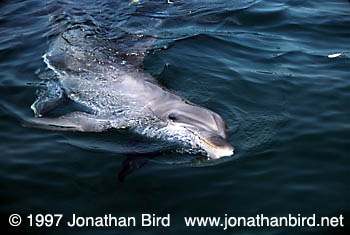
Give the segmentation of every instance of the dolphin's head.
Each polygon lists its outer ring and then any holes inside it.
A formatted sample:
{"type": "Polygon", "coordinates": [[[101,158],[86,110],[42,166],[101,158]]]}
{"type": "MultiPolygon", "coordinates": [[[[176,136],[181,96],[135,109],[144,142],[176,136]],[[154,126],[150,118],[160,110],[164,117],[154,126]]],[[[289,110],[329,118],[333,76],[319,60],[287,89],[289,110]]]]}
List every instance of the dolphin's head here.
{"type": "Polygon", "coordinates": [[[222,118],[216,113],[205,108],[197,106],[183,100],[176,100],[157,107],[153,112],[161,119],[176,130],[176,128],[187,131],[189,135],[195,135],[199,141],[198,145],[212,158],[218,158],[226,156],[230,156],[234,154],[234,147],[226,140],[228,136],[228,127],[222,118]]]}

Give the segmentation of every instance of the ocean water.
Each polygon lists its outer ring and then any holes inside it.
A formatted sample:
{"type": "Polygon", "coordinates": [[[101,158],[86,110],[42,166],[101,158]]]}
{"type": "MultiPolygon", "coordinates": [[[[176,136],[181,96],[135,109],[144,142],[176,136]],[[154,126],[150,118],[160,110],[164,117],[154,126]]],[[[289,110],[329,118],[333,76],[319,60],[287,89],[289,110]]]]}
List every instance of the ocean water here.
{"type": "Polygon", "coordinates": [[[214,234],[223,232],[230,234],[347,234],[350,216],[350,73],[350,3],[345,0],[321,0],[317,1],[277,0],[266,1],[188,0],[141,0],[129,6],[129,1],[105,0],[62,1],[16,0],[0,1],[0,148],[0,225],[11,234],[137,234],[214,234]],[[217,160],[205,160],[202,156],[174,153],[136,155],[138,149],[145,149],[149,152],[163,150],[161,143],[147,141],[124,132],[112,131],[96,134],[46,131],[24,127],[22,120],[34,116],[30,107],[36,98],[36,90],[46,69],[42,56],[48,50],[50,41],[67,27],[84,27],[95,29],[96,35],[113,40],[120,30],[157,37],[144,61],[144,68],[168,88],[195,103],[215,111],[225,119],[230,129],[229,141],[236,149],[235,155],[217,160]],[[233,227],[224,231],[222,227],[187,227],[183,218],[191,216],[223,216],[247,217],[262,214],[266,216],[321,216],[335,217],[344,216],[344,227],[266,227],[233,227]],[[133,216],[137,218],[137,227],[69,227],[65,224],[73,215],[97,217],[110,214],[116,217],[133,216]],[[63,214],[60,226],[29,226],[28,215],[49,214],[63,214]],[[167,227],[142,227],[140,221],[142,212],[161,216],[171,215],[171,225],[167,227]],[[9,227],[9,216],[14,213],[22,216],[22,224],[17,227],[9,227]],[[54,27],[49,23],[53,21],[58,24],[54,27]]]}

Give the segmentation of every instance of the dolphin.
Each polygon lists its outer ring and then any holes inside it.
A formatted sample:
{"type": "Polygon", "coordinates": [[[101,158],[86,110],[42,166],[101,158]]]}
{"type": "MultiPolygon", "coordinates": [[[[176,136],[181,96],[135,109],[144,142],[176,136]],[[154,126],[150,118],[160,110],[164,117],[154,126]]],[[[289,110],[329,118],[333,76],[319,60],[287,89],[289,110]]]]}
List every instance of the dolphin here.
{"type": "MultiPolygon", "coordinates": [[[[194,153],[200,153],[214,159],[234,154],[234,147],[227,141],[228,133],[228,128],[222,117],[216,113],[206,108],[194,104],[164,87],[153,77],[142,69],[142,61],[147,52],[145,45],[136,41],[140,36],[126,34],[120,38],[119,51],[109,41],[102,41],[90,32],[77,28],[72,28],[60,33],[51,44],[43,59],[49,70],[54,71],[54,76],[46,82],[46,87],[40,90],[37,99],[31,107],[36,117],[29,119],[27,125],[33,127],[51,130],[88,132],[101,132],[112,129],[126,129],[131,132],[151,138],[170,142],[178,145],[181,152],[194,153]],[[47,116],[47,114],[56,108],[65,98],[79,104],[84,110],[75,111],[56,117],[47,116]]],[[[147,43],[153,40],[146,38],[147,43]]]]}

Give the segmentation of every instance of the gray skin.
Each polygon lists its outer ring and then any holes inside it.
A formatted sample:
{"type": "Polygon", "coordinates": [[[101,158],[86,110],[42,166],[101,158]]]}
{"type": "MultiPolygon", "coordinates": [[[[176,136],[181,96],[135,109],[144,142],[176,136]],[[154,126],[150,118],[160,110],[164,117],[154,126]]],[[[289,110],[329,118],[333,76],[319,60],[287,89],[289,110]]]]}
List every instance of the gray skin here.
{"type": "Polygon", "coordinates": [[[173,142],[180,146],[182,151],[192,153],[201,153],[213,158],[233,155],[234,149],[227,141],[228,129],[224,121],[217,113],[192,103],[162,87],[153,77],[143,71],[140,66],[145,51],[130,49],[132,53],[117,56],[118,53],[101,47],[101,43],[88,38],[81,30],[70,30],[59,35],[43,58],[48,67],[56,73],[56,79],[52,79],[47,82],[47,89],[39,94],[38,100],[31,107],[37,117],[29,119],[30,126],[52,130],[91,132],[100,132],[110,129],[128,129],[136,133],[152,138],[173,142]],[[87,108],[84,112],[78,111],[55,118],[47,118],[42,116],[52,110],[59,104],[63,97],[67,98],[87,108]]]}

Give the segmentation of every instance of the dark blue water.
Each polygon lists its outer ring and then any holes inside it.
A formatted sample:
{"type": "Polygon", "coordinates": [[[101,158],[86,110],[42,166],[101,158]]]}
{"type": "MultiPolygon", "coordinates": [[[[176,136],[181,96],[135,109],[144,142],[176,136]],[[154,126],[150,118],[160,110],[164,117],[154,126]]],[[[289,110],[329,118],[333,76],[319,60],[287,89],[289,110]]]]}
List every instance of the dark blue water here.
{"type": "MultiPolygon", "coordinates": [[[[324,216],[345,216],[345,225],[349,225],[350,207],[349,200],[350,152],[350,3],[344,0],[300,1],[295,0],[283,1],[230,1],[216,0],[194,1],[174,0],[172,5],[163,0],[142,0],[129,6],[127,1],[58,1],[29,0],[25,1],[5,0],[0,3],[0,144],[1,148],[0,169],[0,216],[2,228],[10,229],[10,234],[59,234],[63,232],[71,234],[165,234],[190,234],[197,232],[204,234],[223,232],[222,228],[198,227],[185,227],[183,216],[255,216],[262,213],[267,216],[309,215],[324,216]],[[99,134],[83,133],[53,132],[24,127],[21,120],[34,116],[29,106],[35,101],[37,86],[46,67],[41,57],[48,49],[50,41],[66,27],[85,27],[95,30],[97,36],[112,39],[117,36],[120,28],[129,33],[136,33],[157,37],[152,49],[144,62],[144,68],[168,88],[195,103],[215,111],[225,119],[231,131],[229,141],[236,149],[236,155],[215,161],[208,161],[199,156],[175,153],[164,153],[159,156],[139,156],[131,154],[139,149],[162,150],[161,144],[146,142],[124,132],[113,131],[99,134]],[[62,213],[66,221],[73,213],[83,216],[102,216],[109,213],[116,217],[125,216],[139,217],[141,213],[171,214],[171,227],[89,228],[70,228],[64,225],[48,228],[30,228],[25,216],[39,213],[62,213]],[[9,228],[8,216],[14,213],[20,214],[24,220],[18,228],[9,228]],[[120,182],[120,172],[129,172],[128,164],[144,165],[125,175],[124,182],[120,182]],[[333,59],[327,55],[342,53],[333,59]],[[50,24],[53,20],[57,23],[54,27],[50,24]]],[[[224,232],[231,234],[298,234],[312,232],[316,234],[347,234],[345,228],[271,227],[250,228],[234,227],[224,232]]]]}

